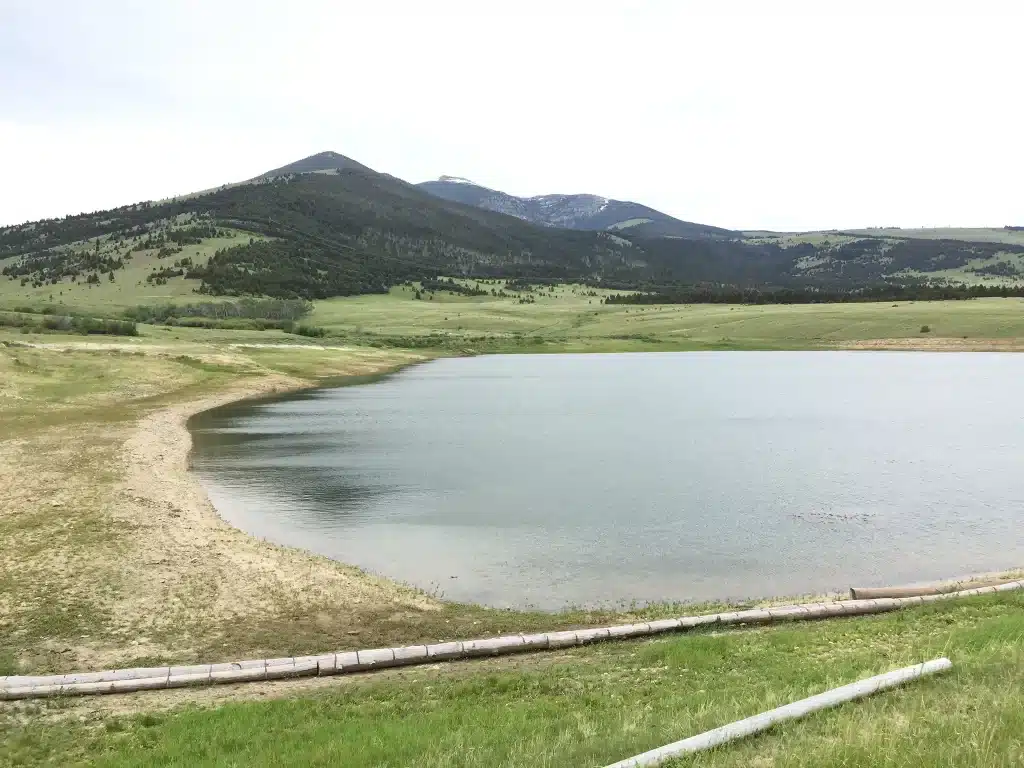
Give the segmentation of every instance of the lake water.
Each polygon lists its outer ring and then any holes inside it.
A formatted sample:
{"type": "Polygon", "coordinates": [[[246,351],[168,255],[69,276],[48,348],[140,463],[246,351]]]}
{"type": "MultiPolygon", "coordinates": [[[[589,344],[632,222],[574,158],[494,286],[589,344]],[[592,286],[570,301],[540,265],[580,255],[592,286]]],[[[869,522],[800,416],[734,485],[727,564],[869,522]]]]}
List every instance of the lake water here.
{"type": "Polygon", "coordinates": [[[550,608],[659,600],[694,600],[784,595],[948,577],[1024,565],[1024,355],[966,353],[818,352],[709,352],[693,353],[487,356],[433,361],[372,384],[320,390],[264,402],[227,406],[193,418],[194,466],[219,512],[231,523],[257,536],[307,549],[465,601],[501,606],[550,608]]]}

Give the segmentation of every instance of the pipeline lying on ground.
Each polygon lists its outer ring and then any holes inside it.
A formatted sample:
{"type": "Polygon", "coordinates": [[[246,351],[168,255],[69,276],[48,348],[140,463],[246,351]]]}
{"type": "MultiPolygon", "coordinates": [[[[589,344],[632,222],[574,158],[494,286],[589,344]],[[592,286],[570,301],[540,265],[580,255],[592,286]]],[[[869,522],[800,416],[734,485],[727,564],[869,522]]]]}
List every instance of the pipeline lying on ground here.
{"type": "Polygon", "coordinates": [[[942,594],[960,591],[968,589],[989,586],[996,586],[1012,582],[1013,579],[997,578],[972,580],[967,582],[954,582],[932,585],[906,586],[900,587],[864,588],[850,587],[850,593],[851,599],[863,599],[896,598],[942,594]]]}
{"type": "Polygon", "coordinates": [[[705,750],[764,731],[783,721],[801,718],[814,712],[874,694],[926,676],[949,670],[953,666],[948,658],[939,658],[916,665],[895,670],[869,678],[816,695],[644,753],[610,765],[605,768],[646,768],[659,765],[672,758],[705,750]]]}
{"type": "Polygon", "coordinates": [[[986,587],[982,587],[935,595],[812,603],[693,616],[598,628],[515,635],[402,647],[340,652],[314,656],[252,660],[213,664],[127,669],[59,675],[0,677],[0,700],[27,699],[58,695],[78,695],[127,692],[211,684],[259,681],[305,676],[344,674],[392,667],[435,663],[441,661],[577,646],[605,640],[641,637],[710,626],[758,625],[782,621],[819,619],[840,616],[874,614],[937,601],[1024,589],[1022,580],[986,587]]]}

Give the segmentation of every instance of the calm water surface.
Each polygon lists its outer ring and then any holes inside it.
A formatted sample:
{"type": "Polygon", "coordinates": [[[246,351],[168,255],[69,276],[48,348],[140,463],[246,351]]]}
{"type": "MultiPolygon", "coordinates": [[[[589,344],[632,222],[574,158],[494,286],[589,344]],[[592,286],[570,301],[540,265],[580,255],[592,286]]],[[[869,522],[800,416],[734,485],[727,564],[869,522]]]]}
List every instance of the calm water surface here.
{"type": "Polygon", "coordinates": [[[315,391],[272,401],[227,406],[194,418],[195,467],[221,515],[249,533],[324,554],[462,600],[501,606],[611,605],[624,601],[737,598],[918,581],[1024,564],[1024,355],[964,353],[729,353],[491,356],[434,361],[373,384],[315,391]]]}

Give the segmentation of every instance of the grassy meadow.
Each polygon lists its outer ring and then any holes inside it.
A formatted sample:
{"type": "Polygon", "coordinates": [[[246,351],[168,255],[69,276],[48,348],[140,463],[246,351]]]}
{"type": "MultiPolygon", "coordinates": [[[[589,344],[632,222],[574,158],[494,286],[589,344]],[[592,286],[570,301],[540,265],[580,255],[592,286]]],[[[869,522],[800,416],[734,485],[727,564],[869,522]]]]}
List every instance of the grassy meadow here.
{"type": "MultiPolygon", "coordinates": [[[[389,293],[319,300],[303,323],[323,329],[326,343],[417,348],[431,353],[641,351],[758,349],[767,350],[804,350],[867,346],[977,348],[992,345],[1000,349],[1024,339],[1024,299],[977,299],[968,301],[775,305],[627,305],[602,303],[613,291],[570,284],[496,296],[468,296],[445,291],[425,292],[415,299],[420,286],[396,286],[389,293]]],[[[125,309],[139,305],[172,304],[219,300],[194,293],[195,281],[172,277],[165,285],[151,285],[143,278],[132,282],[125,273],[154,268],[143,252],[111,283],[96,285],[64,283],[51,302],[48,288],[19,287],[19,282],[0,278],[0,311],[24,307],[55,307],[59,312],[117,316],[125,309]]],[[[176,340],[190,338],[185,328],[154,327],[151,332],[156,337],[176,340]]],[[[505,292],[505,282],[462,280],[464,285],[505,292]]],[[[264,341],[293,343],[296,337],[267,330],[264,341]]],[[[223,244],[219,238],[203,241],[208,255],[223,244]]],[[[200,334],[196,339],[215,340],[219,337],[200,334]]]]}
{"type": "Polygon", "coordinates": [[[887,615],[719,633],[702,632],[486,662],[458,663],[319,682],[293,681],[252,700],[161,705],[158,694],[104,700],[37,703],[7,710],[8,731],[0,749],[0,760],[13,765],[39,763],[100,766],[343,765],[347,768],[576,766],[591,768],[883,671],[947,654],[955,664],[952,672],[778,727],[766,734],[671,764],[675,766],[961,766],[1014,767],[1024,760],[1024,597],[1011,593],[887,615]]]}
{"type": "Polygon", "coordinates": [[[1024,340],[1024,301],[1017,299],[983,299],[970,301],[780,305],[671,305],[639,306],[601,304],[601,297],[610,293],[577,286],[557,286],[554,290],[540,289],[532,292],[533,303],[521,303],[516,299],[460,296],[437,292],[432,300],[414,298],[414,289],[398,287],[388,294],[318,301],[309,321],[334,335],[364,339],[417,340],[432,336],[468,350],[501,351],[643,351],[741,349],[828,349],[871,342],[923,343],[927,347],[944,338],[957,348],[979,342],[1024,340]]]}
{"type": "Polygon", "coordinates": [[[910,239],[953,240],[972,242],[988,242],[1024,245],[1024,230],[987,227],[950,227],[916,228],[882,227],[878,228],[832,230],[809,232],[777,232],[761,230],[750,230],[743,233],[748,240],[778,239],[785,243],[797,243],[801,242],[818,243],[825,240],[835,243],[848,241],[858,236],[906,238],[910,239]]]}
{"type": "MultiPolygon", "coordinates": [[[[225,229],[223,237],[204,238],[201,243],[184,245],[180,252],[168,257],[158,258],[158,249],[135,251],[122,270],[116,270],[114,282],[104,278],[97,284],[86,283],[84,276],[76,282],[62,281],[56,285],[32,286],[0,275],[0,308],[52,306],[62,309],[109,314],[140,304],[183,303],[200,299],[208,301],[216,298],[197,296],[194,289],[199,286],[199,281],[175,277],[160,285],[145,278],[155,271],[172,266],[176,259],[190,257],[196,265],[204,265],[217,250],[238,245],[251,239],[262,240],[266,238],[239,230],[225,229]]],[[[100,254],[116,258],[128,256],[131,240],[121,244],[113,243],[109,237],[100,237],[100,254]]],[[[64,250],[90,250],[95,242],[80,241],[69,245],[64,250]]],[[[0,259],[0,268],[18,261],[19,257],[0,259]]]]}
{"type": "Polygon", "coordinates": [[[1001,228],[987,228],[937,227],[935,228],[877,228],[853,230],[843,230],[852,234],[857,234],[884,237],[888,236],[910,238],[959,240],[971,242],[991,242],[1024,245],[1024,231],[1019,229],[1013,230],[1001,228]]]}

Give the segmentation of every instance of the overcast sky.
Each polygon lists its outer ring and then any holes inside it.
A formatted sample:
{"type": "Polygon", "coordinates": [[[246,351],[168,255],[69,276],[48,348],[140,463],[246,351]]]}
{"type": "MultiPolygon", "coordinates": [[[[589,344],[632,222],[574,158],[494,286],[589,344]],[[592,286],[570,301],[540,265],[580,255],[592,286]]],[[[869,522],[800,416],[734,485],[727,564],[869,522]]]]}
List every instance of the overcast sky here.
{"type": "Polygon", "coordinates": [[[867,226],[1024,226],[1024,67],[1020,2],[843,2],[847,15],[828,14],[812,2],[629,2],[516,0],[511,2],[280,0],[0,0],[0,225],[196,191],[247,177],[322,150],[333,150],[412,182],[453,174],[519,195],[581,191],[642,202],[680,218],[727,227],[783,230],[867,226]]]}

